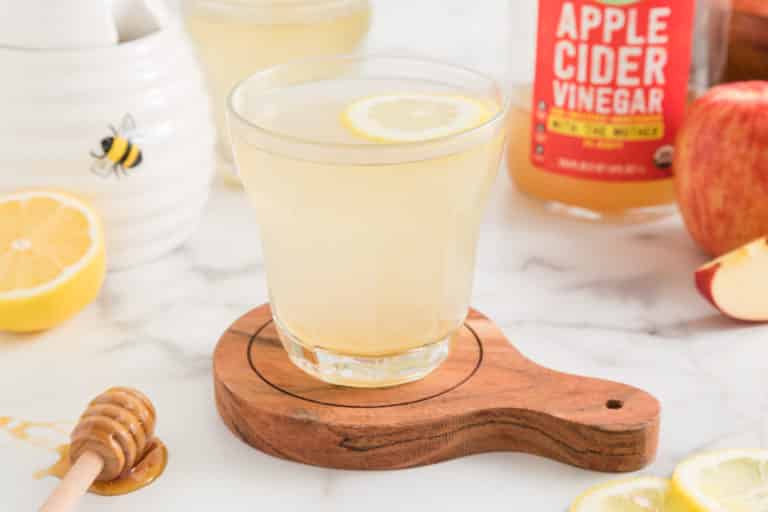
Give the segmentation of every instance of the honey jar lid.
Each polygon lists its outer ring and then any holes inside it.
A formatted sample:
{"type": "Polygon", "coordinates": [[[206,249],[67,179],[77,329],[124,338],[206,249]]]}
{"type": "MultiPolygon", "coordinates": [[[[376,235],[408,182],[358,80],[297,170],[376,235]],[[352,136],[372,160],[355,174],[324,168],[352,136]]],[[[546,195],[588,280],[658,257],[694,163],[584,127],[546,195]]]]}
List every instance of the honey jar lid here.
{"type": "Polygon", "coordinates": [[[53,2],[49,0],[0,0],[0,47],[20,49],[50,50],[57,49],[85,49],[111,46],[139,38],[159,30],[168,23],[168,8],[163,0],[78,0],[74,2],[53,2]]]}

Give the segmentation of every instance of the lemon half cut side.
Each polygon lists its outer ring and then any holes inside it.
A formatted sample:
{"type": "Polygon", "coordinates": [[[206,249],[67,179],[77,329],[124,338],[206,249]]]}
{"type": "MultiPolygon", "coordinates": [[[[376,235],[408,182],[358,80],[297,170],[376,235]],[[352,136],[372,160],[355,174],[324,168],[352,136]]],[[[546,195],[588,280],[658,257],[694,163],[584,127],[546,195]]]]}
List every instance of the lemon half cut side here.
{"type": "Polygon", "coordinates": [[[597,485],[589,489],[579,496],[570,507],[569,512],[664,512],[667,493],[669,486],[669,480],[655,477],[639,477],[613,481],[597,485]]]}
{"type": "Polygon", "coordinates": [[[670,489],[669,509],[674,511],[707,512],[753,512],[768,511],[768,450],[726,450],[700,454],[687,458],[676,467],[670,489]]]}
{"type": "Polygon", "coordinates": [[[49,190],[27,190],[0,197],[0,330],[26,332],[48,329],[62,322],[81,310],[96,298],[103,282],[105,273],[105,253],[102,223],[94,209],[83,200],[64,192],[49,190]]]}

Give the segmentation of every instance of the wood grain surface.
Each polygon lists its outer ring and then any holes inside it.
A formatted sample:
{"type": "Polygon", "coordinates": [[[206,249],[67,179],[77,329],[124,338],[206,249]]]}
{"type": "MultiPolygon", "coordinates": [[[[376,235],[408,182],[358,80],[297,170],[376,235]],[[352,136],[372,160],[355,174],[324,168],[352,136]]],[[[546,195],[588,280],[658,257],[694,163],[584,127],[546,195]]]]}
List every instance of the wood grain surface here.
{"type": "Polygon", "coordinates": [[[488,318],[473,310],[455,340],[448,360],[430,376],[418,382],[382,389],[346,388],[323,383],[299,370],[289,361],[275,330],[268,305],[262,305],[240,318],[222,335],[214,354],[215,399],[220,415],[231,431],[243,441],[269,454],[307,464],[344,469],[397,469],[429,464],[472,454],[494,451],[516,451],[539,455],[588,469],[609,472],[635,471],[647,465],[654,457],[657,448],[660,410],[659,401],[644,391],[620,383],[570,375],[541,367],[520,354],[488,318]]]}

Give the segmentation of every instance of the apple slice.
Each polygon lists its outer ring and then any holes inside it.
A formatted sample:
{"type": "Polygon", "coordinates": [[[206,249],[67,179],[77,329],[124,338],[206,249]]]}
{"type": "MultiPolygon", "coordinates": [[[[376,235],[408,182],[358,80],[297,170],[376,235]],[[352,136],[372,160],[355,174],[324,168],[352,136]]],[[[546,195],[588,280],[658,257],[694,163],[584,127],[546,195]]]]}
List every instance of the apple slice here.
{"type": "Polygon", "coordinates": [[[768,321],[768,238],[764,237],[747,244],[724,255],[699,268],[695,274],[696,285],[702,295],[724,314],[735,319],[747,321],[768,321]]]}

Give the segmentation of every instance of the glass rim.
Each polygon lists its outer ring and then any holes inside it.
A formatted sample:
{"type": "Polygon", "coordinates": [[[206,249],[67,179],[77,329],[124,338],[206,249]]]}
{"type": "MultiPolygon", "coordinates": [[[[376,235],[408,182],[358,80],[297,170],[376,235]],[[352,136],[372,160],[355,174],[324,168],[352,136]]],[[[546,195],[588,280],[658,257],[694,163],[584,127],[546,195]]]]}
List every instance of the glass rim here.
{"type": "MultiPolygon", "coordinates": [[[[226,104],[227,114],[234,116],[237,121],[267,136],[295,144],[327,148],[336,148],[355,151],[369,150],[374,147],[378,150],[412,148],[427,145],[438,144],[471,136],[502,120],[509,105],[509,95],[505,94],[502,82],[489,74],[462,65],[431,58],[382,54],[366,55],[349,54],[298,59],[266,68],[256,72],[239,81],[228,94],[226,104]],[[438,66],[471,74],[488,82],[498,91],[502,100],[496,113],[482,123],[467,130],[430,139],[415,141],[389,142],[385,144],[378,142],[366,142],[354,143],[318,141],[314,139],[304,138],[268,129],[245,118],[234,105],[234,98],[250,81],[269,76],[284,70],[304,65],[325,62],[337,63],[348,62],[369,62],[375,60],[388,60],[438,66]]],[[[310,83],[317,80],[309,80],[305,83],[310,83]]]]}

